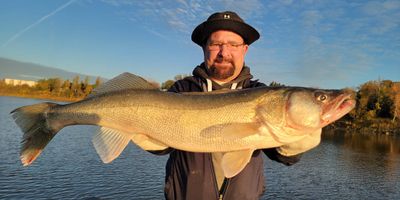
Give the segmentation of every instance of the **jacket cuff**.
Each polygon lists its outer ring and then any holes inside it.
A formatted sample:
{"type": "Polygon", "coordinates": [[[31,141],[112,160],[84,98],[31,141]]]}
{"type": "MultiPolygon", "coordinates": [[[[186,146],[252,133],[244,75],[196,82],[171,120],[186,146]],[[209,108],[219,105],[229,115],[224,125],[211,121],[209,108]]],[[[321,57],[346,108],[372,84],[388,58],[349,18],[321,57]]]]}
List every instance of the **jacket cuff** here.
{"type": "Polygon", "coordinates": [[[148,150],[147,152],[157,155],[165,155],[171,153],[174,149],[169,147],[167,148],[162,150],[158,150],[152,151],[148,150]]]}
{"type": "Polygon", "coordinates": [[[288,166],[292,165],[300,161],[301,155],[303,154],[299,154],[292,156],[287,156],[280,154],[277,150],[277,148],[272,148],[268,149],[263,149],[263,151],[269,159],[274,160],[274,161],[282,163],[288,166]]]}

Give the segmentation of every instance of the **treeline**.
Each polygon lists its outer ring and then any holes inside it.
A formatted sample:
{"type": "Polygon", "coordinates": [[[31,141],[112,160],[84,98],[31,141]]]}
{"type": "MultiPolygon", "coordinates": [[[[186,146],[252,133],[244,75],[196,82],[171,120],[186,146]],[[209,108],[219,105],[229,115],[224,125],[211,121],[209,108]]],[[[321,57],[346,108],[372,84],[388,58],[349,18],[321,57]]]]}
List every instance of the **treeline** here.
{"type": "Polygon", "coordinates": [[[91,84],[88,76],[84,80],[80,80],[80,76],[75,76],[72,81],[67,79],[68,80],[63,80],[59,78],[55,78],[43,79],[38,80],[36,85],[31,87],[25,84],[23,85],[17,85],[15,86],[6,84],[4,80],[0,81],[0,94],[7,95],[38,98],[45,98],[62,100],[69,101],[73,101],[77,100],[82,99],[92,92],[92,90],[102,83],[101,79],[98,76],[94,84],[91,84]]]}
{"type": "Polygon", "coordinates": [[[162,83],[161,85],[161,89],[164,90],[168,90],[175,82],[176,81],[183,79],[186,77],[190,76],[191,75],[183,74],[179,74],[175,76],[174,79],[175,80],[168,80],[162,83]]]}
{"type": "Polygon", "coordinates": [[[381,81],[370,81],[363,84],[359,87],[357,91],[353,90],[357,103],[356,107],[350,113],[333,125],[345,127],[345,128],[354,129],[363,132],[372,132],[389,134],[394,133],[400,134],[400,121],[399,117],[400,113],[400,82],[395,82],[388,80],[381,81]]]}

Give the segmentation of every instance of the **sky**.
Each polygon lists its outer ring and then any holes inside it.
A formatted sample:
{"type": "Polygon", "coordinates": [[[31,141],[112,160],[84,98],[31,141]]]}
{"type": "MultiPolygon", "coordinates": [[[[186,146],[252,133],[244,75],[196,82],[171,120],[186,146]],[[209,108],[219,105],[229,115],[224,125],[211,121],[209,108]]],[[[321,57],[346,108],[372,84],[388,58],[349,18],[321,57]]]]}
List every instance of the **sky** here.
{"type": "Polygon", "coordinates": [[[238,1],[224,0],[145,0],[39,0],[35,1],[17,0],[0,0],[0,57],[39,64],[85,74],[110,78],[124,72],[130,72],[160,83],[173,78],[179,74],[191,74],[194,67],[203,62],[203,53],[201,48],[191,41],[191,33],[196,26],[206,20],[211,13],[229,10],[236,12],[249,24],[256,28],[262,37],[249,47],[245,60],[255,78],[267,84],[273,81],[287,85],[335,89],[347,87],[356,88],[367,81],[376,80],[385,80],[400,81],[400,0],[369,1],[325,0],[242,0],[238,1]]]}

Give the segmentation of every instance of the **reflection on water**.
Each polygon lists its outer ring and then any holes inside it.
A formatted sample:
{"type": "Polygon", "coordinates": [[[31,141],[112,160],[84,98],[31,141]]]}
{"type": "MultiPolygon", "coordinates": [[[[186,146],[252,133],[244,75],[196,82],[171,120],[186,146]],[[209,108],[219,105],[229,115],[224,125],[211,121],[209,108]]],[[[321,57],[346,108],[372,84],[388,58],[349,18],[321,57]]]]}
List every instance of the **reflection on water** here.
{"type": "Polygon", "coordinates": [[[395,135],[377,134],[366,134],[354,133],[338,130],[330,130],[323,133],[323,138],[325,141],[334,143],[338,148],[345,148],[349,150],[363,156],[359,156],[358,159],[348,159],[343,161],[348,163],[348,165],[355,168],[361,164],[365,164],[365,170],[376,170],[374,165],[378,165],[385,169],[383,177],[389,181],[398,181],[400,170],[400,137],[395,135]],[[378,157],[374,160],[371,160],[372,155],[376,155],[378,157]]]}
{"type": "MultiPolygon", "coordinates": [[[[22,134],[13,122],[8,112],[20,106],[41,102],[40,100],[0,97],[0,199],[163,199],[164,173],[167,156],[155,156],[138,148],[133,145],[129,145],[116,160],[109,164],[103,164],[98,156],[91,143],[91,139],[96,129],[92,126],[81,126],[67,127],[57,134],[34,163],[28,167],[23,167],[19,160],[19,151],[22,134]]],[[[323,132],[323,142],[316,148],[304,154],[300,162],[290,167],[285,167],[281,164],[265,159],[266,191],[261,199],[400,199],[400,138],[383,135],[365,135],[336,132],[323,132]]]]}
{"type": "Polygon", "coordinates": [[[400,138],[386,135],[361,135],[357,133],[346,133],[338,131],[332,132],[324,130],[322,143],[314,149],[304,153],[299,163],[289,167],[285,167],[278,163],[267,160],[265,162],[265,172],[267,187],[263,199],[399,199],[400,195],[400,155],[399,151],[400,143],[400,138]]]}
{"type": "Polygon", "coordinates": [[[328,130],[323,133],[322,137],[324,140],[328,140],[333,142],[337,145],[346,148],[350,148],[355,151],[366,153],[379,153],[386,154],[394,156],[399,156],[400,152],[400,140],[399,136],[395,136],[382,134],[368,134],[352,133],[344,131],[338,130],[328,130]]]}

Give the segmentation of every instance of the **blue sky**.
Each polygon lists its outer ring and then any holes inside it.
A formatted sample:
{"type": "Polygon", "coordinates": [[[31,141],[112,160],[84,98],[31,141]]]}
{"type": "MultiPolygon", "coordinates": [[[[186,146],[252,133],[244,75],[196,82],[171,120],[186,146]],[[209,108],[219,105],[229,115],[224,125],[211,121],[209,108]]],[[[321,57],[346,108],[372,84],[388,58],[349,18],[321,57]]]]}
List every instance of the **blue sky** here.
{"type": "Polygon", "coordinates": [[[128,71],[162,83],[178,74],[191,74],[193,68],[204,60],[201,48],[192,42],[190,38],[192,30],[211,14],[218,11],[233,10],[260,32],[261,38],[250,46],[245,63],[250,66],[255,77],[266,83],[276,81],[287,85],[326,88],[356,87],[369,80],[389,79],[400,82],[400,0],[377,1],[311,0],[276,0],[270,1],[246,0],[236,1],[224,0],[218,1],[184,0],[147,1],[133,0],[40,0],[36,1],[16,0],[0,0],[0,57],[35,63],[81,73],[110,78],[123,72],[128,71]]]}

